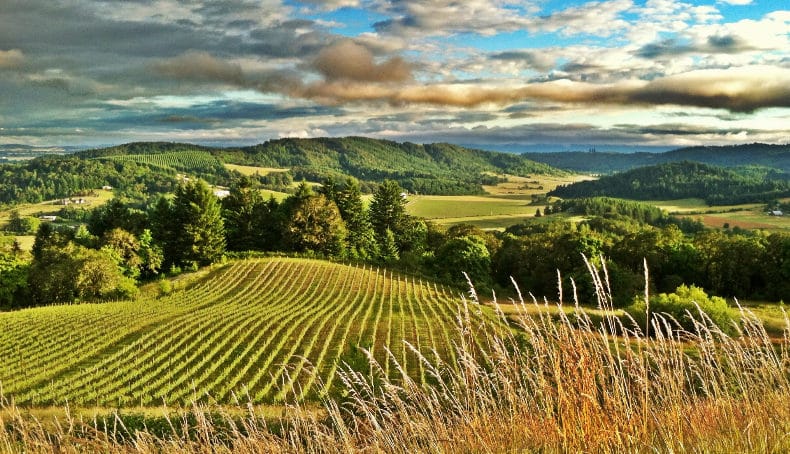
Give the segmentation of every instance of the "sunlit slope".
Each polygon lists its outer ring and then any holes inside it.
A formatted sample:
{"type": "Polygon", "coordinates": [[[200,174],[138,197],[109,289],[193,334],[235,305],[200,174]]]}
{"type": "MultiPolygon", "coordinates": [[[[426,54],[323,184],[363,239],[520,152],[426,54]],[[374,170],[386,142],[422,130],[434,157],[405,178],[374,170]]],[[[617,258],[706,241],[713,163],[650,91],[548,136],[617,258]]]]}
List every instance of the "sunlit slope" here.
{"type": "Polygon", "coordinates": [[[132,302],[48,307],[0,314],[0,382],[4,395],[26,405],[64,404],[114,406],[177,404],[198,400],[234,401],[273,402],[287,397],[316,398],[321,383],[334,390],[338,384],[338,368],[344,361],[361,368],[367,363],[357,346],[370,348],[392,377],[400,373],[386,360],[388,349],[415,380],[429,380],[415,354],[404,344],[403,340],[425,352],[435,351],[454,365],[455,326],[462,302],[458,295],[441,287],[370,266],[350,266],[315,260],[278,258],[236,261],[214,271],[195,284],[164,297],[132,302]]]}

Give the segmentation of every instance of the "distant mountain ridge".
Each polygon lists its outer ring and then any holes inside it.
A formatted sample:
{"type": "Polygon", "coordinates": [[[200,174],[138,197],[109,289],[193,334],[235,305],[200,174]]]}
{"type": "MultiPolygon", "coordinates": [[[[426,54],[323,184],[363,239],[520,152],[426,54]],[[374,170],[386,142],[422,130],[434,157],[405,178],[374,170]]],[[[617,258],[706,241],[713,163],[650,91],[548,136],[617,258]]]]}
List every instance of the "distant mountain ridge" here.
{"type": "Polygon", "coordinates": [[[673,162],[690,161],[724,167],[734,167],[748,165],[756,165],[774,168],[790,174],[790,144],[776,145],[755,143],[731,146],[711,146],[682,148],[661,153],[567,152],[539,153],[522,153],[525,158],[552,166],[557,168],[576,172],[606,174],[625,171],[644,166],[673,162]]]}

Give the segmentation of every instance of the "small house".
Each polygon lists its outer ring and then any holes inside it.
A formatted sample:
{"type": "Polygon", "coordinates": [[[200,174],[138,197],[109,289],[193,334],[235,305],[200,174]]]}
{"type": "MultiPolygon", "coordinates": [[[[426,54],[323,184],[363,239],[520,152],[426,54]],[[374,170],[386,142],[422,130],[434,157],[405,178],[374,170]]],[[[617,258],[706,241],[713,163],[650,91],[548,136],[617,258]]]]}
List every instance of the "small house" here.
{"type": "Polygon", "coordinates": [[[113,187],[109,185],[106,185],[102,186],[103,191],[104,190],[108,190],[107,191],[113,190],[113,187]]]}
{"type": "Polygon", "coordinates": [[[215,189],[213,192],[216,197],[220,198],[224,198],[230,195],[230,191],[229,190],[219,189],[215,189]]]}
{"type": "Polygon", "coordinates": [[[780,210],[773,210],[768,213],[771,216],[783,216],[783,212],[780,210]]]}
{"type": "Polygon", "coordinates": [[[53,215],[41,215],[43,216],[39,216],[39,219],[43,221],[55,221],[57,220],[57,216],[53,215]]]}

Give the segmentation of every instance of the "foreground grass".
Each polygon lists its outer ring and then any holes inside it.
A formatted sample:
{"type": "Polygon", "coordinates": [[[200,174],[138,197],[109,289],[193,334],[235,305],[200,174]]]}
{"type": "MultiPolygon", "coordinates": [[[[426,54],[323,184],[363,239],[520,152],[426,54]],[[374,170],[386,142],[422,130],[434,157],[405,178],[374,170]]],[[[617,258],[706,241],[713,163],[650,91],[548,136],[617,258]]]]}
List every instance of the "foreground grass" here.
{"type": "MultiPolygon", "coordinates": [[[[406,372],[396,379],[383,372],[385,366],[369,356],[370,372],[359,372],[345,366],[340,376],[345,388],[345,397],[323,401],[323,412],[305,412],[297,405],[286,406],[277,425],[271,425],[252,410],[234,414],[199,405],[168,422],[172,430],[158,431],[125,428],[121,417],[91,425],[68,420],[50,428],[16,415],[8,402],[0,424],[0,449],[12,452],[32,451],[173,452],[680,452],[786,452],[790,450],[790,323],[784,315],[784,338],[772,340],[759,320],[745,309],[741,310],[737,336],[728,336],[700,316],[694,332],[675,331],[672,321],[659,316],[650,327],[633,326],[613,312],[605,284],[592,269],[598,288],[598,314],[593,320],[575,304],[551,314],[534,308],[544,303],[518,301],[506,315],[494,305],[494,310],[515,324],[511,332],[488,328],[484,338],[470,334],[488,319],[472,316],[481,309],[473,296],[458,313],[458,337],[453,365],[425,350],[419,355],[429,378],[425,384],[412,380],[406,372]]],[[[388,367],[402,370],[398,357],[390,355],[388,367]]]]}

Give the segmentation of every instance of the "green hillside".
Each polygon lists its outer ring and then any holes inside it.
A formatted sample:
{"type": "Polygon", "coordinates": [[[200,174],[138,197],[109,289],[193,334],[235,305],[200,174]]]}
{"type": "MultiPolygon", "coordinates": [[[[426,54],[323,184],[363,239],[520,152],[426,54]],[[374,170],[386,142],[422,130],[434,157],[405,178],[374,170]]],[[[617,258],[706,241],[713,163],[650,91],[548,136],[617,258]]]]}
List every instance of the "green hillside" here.
{"type": "MultiPolygon", "coordinates": [[[[182,288],[176,287],[169,295],[137,301],[48,307],[0,313],[0,381],[5,397],[26,405],[51,405],[62,404],[120,406],[175,404],[214,399],[225,404],[234,402],[234,396],[257,403],[281,401],[284,397],[316,398],[319,382],[334,390],[338,385],[337,371],[343,361],[363,370],[367,364],[358,346],[369,348],[393,378],[401,373],[385,358],[388,349],[412,377],[423,382],[429,379],[416,355],[404,345],[403,340],[425,352],[434,351],[455,366],[453,344],[456,334],[454,327],[460,299],[444,288],[369,266],[350,266],[315,260],[279,258],[235,261],[182,288]]],[[[473,319],[483,316],[472,310],[473,319]]]]}
{"type": "Polygon", "coordinates": [[[581,152],[577,151],[544,153],[526,153],[521,155],[530,160],[540,162],[553,167],[577,172],[605,174],[624,171],[639,167],[673,162],[692,161],[718,166],[729,167],[756,165],[768,167],[790,174],[790,145],[773,145],[756,143],[733,146],[688,147],[661,153],[651,153],[581,152]]]}
{"type": "Polygon", "coordinates": [[[602,196],[641,200],[659,200],[693,198],[701,198],[711,205],[739,204],[753,202],[763,202],[790,195],[790,184],[787,179],[767,179],[770,173],[751,168],[738,171],[694,162],[685,162],[671,163],[642,167],[591,181],[584,181],[556,188],[549,195],[564,198],[570,198],[602,196]]]}
{"type": "MultiPolygon", "coordinates": [[[[230,185],[233,174],[222,164],[247,165],[290,169],[287,177],[280,175],[279,182],[297,180],[320,182],[329,177],[355,176],[367,190],[386,179],[396,180],[404,189],[415,193],[441,195],[483,194],[483,185],[493,185],[503,180],[501,174],[524,176],[539,174],[564,175],[568,173],[514,154],[474,150],[448,144],[419,145],[358,137],[347,138],[285,139],[269,141],[256,146],[239,148],[220,148],[168,142],[140,142],[78,152],[70,155],[44,157],[13,164],[0,164],[0,203],[36,202],[69,196],[109,184],[119,190],[151,193],[172,191],[178,173],[201,178],[213,184],[230,185]]],[[[273,187],[261,178],[261,183],[270,189],[282,189],[273,187]]]]}

